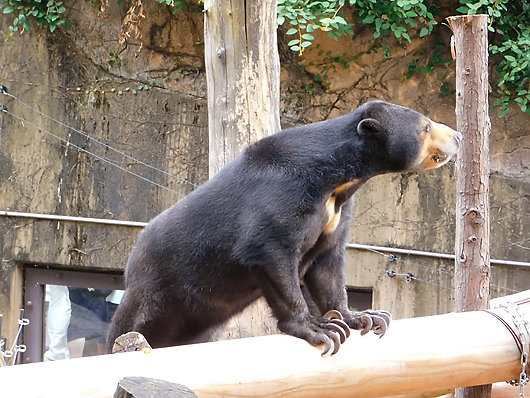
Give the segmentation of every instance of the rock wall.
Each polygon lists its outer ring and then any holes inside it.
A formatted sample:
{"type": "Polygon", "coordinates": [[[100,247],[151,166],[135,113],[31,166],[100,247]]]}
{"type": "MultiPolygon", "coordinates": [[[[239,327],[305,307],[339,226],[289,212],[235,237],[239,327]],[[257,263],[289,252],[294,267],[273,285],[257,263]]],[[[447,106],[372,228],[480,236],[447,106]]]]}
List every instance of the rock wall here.
{"type": "MultiPolygon", "coordinates": [[[[146,222],[207,179],[208,149],[206,82],[204,75],[202,17],[200,13],[171,13],[170,9],[155,2],[145,3],[140,27],[141,37],[120,45],[120,26],[127,9],[111,3],[102,15],[88,3],[70,3],[68,17],[73,21],[73,29],[50,33],[37,27],[0,43],[0,81],[15,98],[0,95],[0,101],[10,113],[0,113],[0,210],[146,222]],[[60,122],[43,117],[40,112],[60,122]]],[[[440,96],[442,83],[454,84],[454,65],[445,54],[447,66],[438,66],[426,77],[420,71],[407,80],[408,65],[413,61],[426,62],[436,43],[414,40],[411,44],[394,42],[385,50],[373,50],[374,39],[359,25],[353,38],[342,38],[338,43],[322,35],[301,58],[287,49],[285,36],[280,32],[282,63],[282,122],[284,127],[326,119],[346,113],[366,100],[378,98],[408,106],[452,127],[456,126],[452,96],[440,96]],[[318,48],[329,50],[338,61],[329,63],[318,48]],[[317,75],[328,83],[325,88],[314,84],[317,75]]],[[[453,168],[451,163],[442,169],[421,173],[375,177],[359,192],[350,237],[354,243],[445,253],[453,252],[455,195],[453,168]]],[[[13,324],[22,303],[23,269],[28,264],[82,270],[122,271],[139,229],[134,227],[39,220],[0,216],[0,313],[5,313],[9,324],[13,324]]],[[[491,158],[492,258],[519,261],[530,261],[530,149],[529,116],[514,109],[502,120],[492,114],[491,158]]],[[[397,261],[389,261],[388,253],[348,250],[348,286],[374,289],[374,306],[391,310],[396,318],[454,311],[452,261],[411,255],[397,255],[397,261]],[[389,277],[387,271],[403,274],[412,273],[415,278],[408,283],[404,277],[389,277]]],[[[530,276],[524,267],[496,266],[493,271],[493,294],[501,295],[528,288],[530,276]]],[[[437,33],[440,41],[449,42],[448,32],[441,26],[437,33]]],[[[9,19],[1,17],[0,32],[6,35],[9,19]]]]}

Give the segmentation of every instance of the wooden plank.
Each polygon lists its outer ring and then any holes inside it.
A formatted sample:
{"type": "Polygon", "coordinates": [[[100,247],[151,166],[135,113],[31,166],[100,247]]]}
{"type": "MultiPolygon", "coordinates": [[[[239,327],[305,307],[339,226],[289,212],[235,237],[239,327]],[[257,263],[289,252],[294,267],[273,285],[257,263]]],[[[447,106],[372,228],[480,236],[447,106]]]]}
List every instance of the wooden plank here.
{"type": "MultiPolygon", "coordinates": [[[[520,354],[511,334],[499,320],[487,312],[476,311],[394,321],[382,339],[372,334],[364,336],[354,333],[334,357],[320,355],[321,348],[309,346],[305,341],[289,336],[277,335],[151,350],[149,354],[136,352],[45,363],[22,365],[0,369],[0,382],[3,387],[2,396],[22,396],[26,398],[111,398],[119,381],[126,376],[140,376],[160,379],[186,386],[196,393],[198,397],[344,397],[357,398],[423,395],[455,388],[515,379],[520,373],[520,354]]],[[[530,304],[520,306],[526,320],[530,320],[530,304]]],[[[510,324],[512,319],[502,310],[494,310],[510,324]]]]}

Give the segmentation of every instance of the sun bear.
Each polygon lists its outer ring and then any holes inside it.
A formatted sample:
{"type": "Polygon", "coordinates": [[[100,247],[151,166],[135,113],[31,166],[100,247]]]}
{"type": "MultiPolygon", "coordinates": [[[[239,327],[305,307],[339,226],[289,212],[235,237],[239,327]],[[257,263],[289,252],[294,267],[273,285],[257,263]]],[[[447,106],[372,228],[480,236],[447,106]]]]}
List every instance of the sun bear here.
{"type": "Polygon", "coordinates": [[[353,312],[348,308],[344,271],[345,244],[352,215],[352,195],[370,178],[384,173],[417,171],[441,167],[457,152],[462,135],[452,129],[408,108],[381,101],[370,101],[348,114],[334,119],[288,129],[262,139],[251,145],[210,180],[151,221],[139,236],[126,267],[126,291],[111,324],[108,340],[109,353],[117,336],[130,331],[140,332],[154,348],[199,342],[204,333],[223,323],[263,295],[278,321],[279,331],[304,339],[313,345],[325,344],[324,353],[332,347],[335,354],[351,328],[383,335],[391,318],[387,311],[369,311],[353,312]],[[303,289],[319,310],[312,314],[303,293],[303,289]]]}

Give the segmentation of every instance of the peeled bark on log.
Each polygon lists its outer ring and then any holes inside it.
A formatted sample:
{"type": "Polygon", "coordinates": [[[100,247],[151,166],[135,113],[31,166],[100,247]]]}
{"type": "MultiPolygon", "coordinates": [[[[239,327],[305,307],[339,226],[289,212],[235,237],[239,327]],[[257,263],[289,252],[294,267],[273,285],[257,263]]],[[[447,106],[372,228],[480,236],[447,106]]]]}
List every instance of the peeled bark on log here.
{"type": "MultiPolygon", "coordinates": [[[[521,370],[519,350],[506,326],[494,316],[484,311],[475,311],[393,321],[383,339],[371,334],[364,336],[354,333],[334,356],[320,357],[321,347],[312,347],[304,341],[290,336],[277,335],[158,349],[154,349],[148,354],[136,352],[0,368],[4,396],[17,396],[22,391],[24,397],[64,398],[111,398],[122,377],[139,375],[184,385],[200,397],[351,397],[437,396],[455,388],[504,381],[518,378],[521,370]]],[[[520,309],[526,322],[530,322],[530,304],[521,304],[520,309]]],[[[513,327],[512,316],[501,309],[493,310],[513,327]]],[[[530,290],[523,296],[530,297],[530,290]]]]}

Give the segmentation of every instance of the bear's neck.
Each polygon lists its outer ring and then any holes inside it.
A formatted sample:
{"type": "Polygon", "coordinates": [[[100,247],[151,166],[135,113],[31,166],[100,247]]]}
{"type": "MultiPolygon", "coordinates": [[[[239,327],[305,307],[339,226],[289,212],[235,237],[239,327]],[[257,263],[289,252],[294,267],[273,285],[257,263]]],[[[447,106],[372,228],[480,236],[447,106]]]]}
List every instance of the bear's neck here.
{"type": "Polygon", "coordinates": [[[387,157],[382,148],[378,148],[377,143],[364,142],[360,140],[357,142],[353,142],[343,146],[334,151],[330,157],[331,161],[330,166],[326,171],[328,182],[335,188],[357,180],[360,184],[366,182],[372,177],[390,172],[391,166],[385,161],[387,157]]]}

